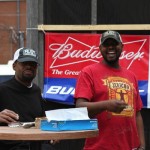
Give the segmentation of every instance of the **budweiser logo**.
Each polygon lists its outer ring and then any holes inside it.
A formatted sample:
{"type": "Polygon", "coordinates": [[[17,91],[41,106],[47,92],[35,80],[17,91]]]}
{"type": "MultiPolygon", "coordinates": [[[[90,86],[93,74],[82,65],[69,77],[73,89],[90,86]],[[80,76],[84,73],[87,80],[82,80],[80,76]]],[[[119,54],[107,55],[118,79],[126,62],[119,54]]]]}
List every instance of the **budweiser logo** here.
{"type": "MultiPolygon", "coordinates": [[[[92,45],[87,44],[89,43],[85,43],[74,38],[70,37],[69,36],[63,44],[57,43],[50,43],[49,45],[49,49],[52,53],[52,58],[49,58],[53,60],[51,64],[50,68],[54,68],[62,66],[68,66],[66,65],[76,64],[89,61],[98,62],[102,57],[101,53],[100,53],[98,45],[99,45],[99,42],[96,43],[98,44],[92,45]],[[62,60],[61,63],[59,63],[61,59],[62,60]]],[[[140,61],[144,56],[144,52],[142,51],[141,50],[147,39],[142,39],[140,40],[132,41],[124,43],[124,50],[121,55],[120,60],[126,60],[128,63],[126,67],[128,69],[130,68],[132,64],[136,61],[140,61]],[[135,44],[139,46],[134,47],[131,45],[135,45],[135,44]],[[130,46],[130,50],[129,48],[130,46]],[[134,49],[131,49],[132,48],[134,49]]]]}

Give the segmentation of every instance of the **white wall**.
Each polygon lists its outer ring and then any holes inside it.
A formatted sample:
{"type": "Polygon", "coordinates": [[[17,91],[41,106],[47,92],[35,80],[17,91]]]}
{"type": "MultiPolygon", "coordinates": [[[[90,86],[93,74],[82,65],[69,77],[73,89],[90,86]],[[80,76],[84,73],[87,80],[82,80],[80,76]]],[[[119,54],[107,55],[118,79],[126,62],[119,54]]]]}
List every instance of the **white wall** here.
{"type": "Polygon", "coordinates": [[[14,75],[15,73],[12,67],[13,62],[14,61],[10,60],[9,59],[8,64],[0,64],[0,76],[3,75],[14,75]]]}

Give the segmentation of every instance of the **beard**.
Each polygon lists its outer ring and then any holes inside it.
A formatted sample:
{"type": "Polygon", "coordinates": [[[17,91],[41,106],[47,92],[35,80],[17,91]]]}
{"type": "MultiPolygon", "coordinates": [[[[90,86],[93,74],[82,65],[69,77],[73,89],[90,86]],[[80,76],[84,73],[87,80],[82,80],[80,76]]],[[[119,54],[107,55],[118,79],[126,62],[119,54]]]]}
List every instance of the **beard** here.
{"type": "Polygon", "coordinates": [[[22,77],[22,81],[27,82],[33,82],[31,81],[35,78],[35,74],[34,76],[32,75],[33,76],[23,75],[22,77]]]}
{"type": "Polygon", "coordinates": [[[109,63],[114,64],[118,62],[119,61],[119,57],[115,59],[109,60],[105,57],[103,57],[105,61],[105,62],[109,64],[109,63]]]}

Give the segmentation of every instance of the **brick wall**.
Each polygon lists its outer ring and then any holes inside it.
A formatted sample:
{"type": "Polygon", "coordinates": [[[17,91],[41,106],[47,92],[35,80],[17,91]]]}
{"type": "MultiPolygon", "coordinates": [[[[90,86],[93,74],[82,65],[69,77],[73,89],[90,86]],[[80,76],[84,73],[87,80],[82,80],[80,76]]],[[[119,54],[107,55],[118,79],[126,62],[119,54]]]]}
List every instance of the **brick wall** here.
{"type": "MultiPolygon", "coordinates": [[[[1,5],[0,14],[0,64],[5,64],[10,60],[13,58],[13,54],[20,45],[19,42],[19,35],[20,31],[24,33],[25,33],[26,29],[26,0],[21,0],[18,2],[17,0],[15,1],[0,1],[0,7],[1,5]]],[[[25,39],[24,42],[25,44],[25,39]]]]}

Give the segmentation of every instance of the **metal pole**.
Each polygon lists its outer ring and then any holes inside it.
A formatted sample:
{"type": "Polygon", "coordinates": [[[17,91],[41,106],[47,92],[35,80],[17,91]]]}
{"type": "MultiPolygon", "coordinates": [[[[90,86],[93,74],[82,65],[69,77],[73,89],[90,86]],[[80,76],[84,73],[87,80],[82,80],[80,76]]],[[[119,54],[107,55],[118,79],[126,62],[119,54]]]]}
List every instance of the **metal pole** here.
{"type": "Polygon", "coordinates": [[[91,23],[92,25],[96,25],[97,23],[97,0],[92,0],[91,3],[91,23]]]}
{"type": "MultiPolygon", "coordinates": [[[[91,3],[91,23],[92,25],[96,25],[97,23],[97,0],[92,0],[91,3]]],[[[92,31],[92,33],[96,33],[96,31],[92,31]]]]}
{"type": "Polygon", "coordinates": [[[17,29],[18,43],[18,48],[20,48],[20,41],[19,37],[20,25],[20,0],[17,0],[17,29]]]}

